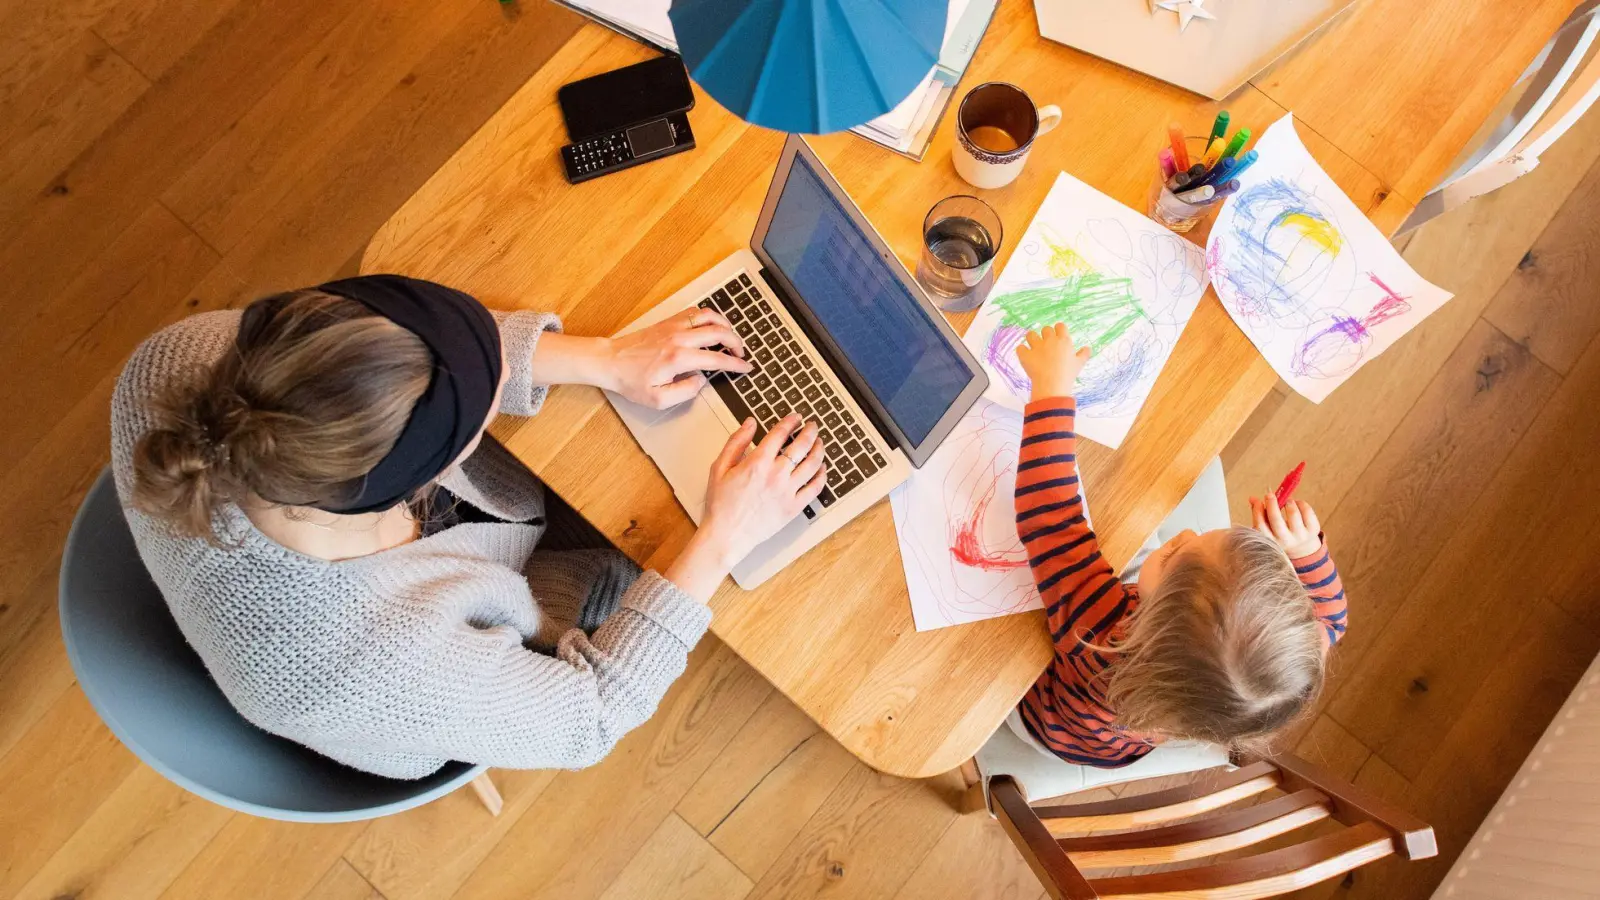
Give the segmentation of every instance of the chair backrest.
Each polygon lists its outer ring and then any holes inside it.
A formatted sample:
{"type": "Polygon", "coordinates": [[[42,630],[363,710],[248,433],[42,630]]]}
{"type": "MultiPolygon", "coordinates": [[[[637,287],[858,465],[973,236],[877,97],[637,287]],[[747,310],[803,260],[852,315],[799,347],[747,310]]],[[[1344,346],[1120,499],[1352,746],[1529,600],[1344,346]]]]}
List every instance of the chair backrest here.
{"type": "Polygon", "coordinates": [[[299,821],[345,821],[376,817],[420,805],[473,779],[484,767],[454,762],[418,782],[387,779],[352,769],[255,727],[235,711],[177,627],[164,600],[142,564],[107,469],[95,483],[78,511],[64,551],[60,579],[59,606],[64,642],[80,686],[111,731],[143,761],[178,784],[218,804],[255,815],[299,821]]]}
{"type": "Polygon", "coordinates": [[[1173,897],[1236,900],[1277,896],[1332,878],[1390,854],[1416,860],[1438,854],[1432,827],[1384,801],[1294,756],[1277,754],[1235,769],[1205,770],[1187,785],[1113,800],[1032,807],[1013,778],[997,775],[989,784],[993,812],[1051,896],[1057,900],[1100,900],[1173,897]],[[1346,826],[1291,845],[1241,856],[1239,852],[1323,820],[1346,826]],[[1226,861],[1142,874],[1089,878],[1085,870],[1182,863],[1222,854],[1234,856],[1226,861]],[[1252,805],[1237,805],[1272,791],[1282,795],[1252,805]]]}

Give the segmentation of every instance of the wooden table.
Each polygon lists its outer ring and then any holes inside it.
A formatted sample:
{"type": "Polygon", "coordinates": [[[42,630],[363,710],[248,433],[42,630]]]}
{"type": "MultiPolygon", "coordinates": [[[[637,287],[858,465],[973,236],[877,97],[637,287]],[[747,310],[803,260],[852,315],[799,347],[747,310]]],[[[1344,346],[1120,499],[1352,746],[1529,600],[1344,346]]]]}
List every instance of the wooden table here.
{"type": "MultiPolygon", "coordinates": [[[[1027,0],[1004,0],[964,82],[1008,80],[1066,111],[1062,127],[1039,140],[1024,175],[1005,189],[983,192],[1013,235],[1020,234],[1060,168],[1135,208],[1140,207],[1169,121],[1201,131],[1221,105],[1257,133],[1293,108],[1305,143],[1351,198],[1382,228],[1394,230],[1442,173],[1573,6],[1571,0],[1365,0],[1296,53],[1219,105],[1039,38],[1027,0]]],[[[608,335],[749,240],[783,137],[733,118],[702,92],[691,118],[699,146],[693,151],[576,187],[564,183],[556,154],[565,134],[553,97],[560,84],[647,58],[645,48],[593,25],[581,29],[374,237],[361,270],[394,271],[452,284],[496,307],[556,310],[570,333],[608,335]]],[[[859,758],[883,772],[918,778],[953,769],[980,747],[1047,663],[1051,650],[1038,613],[923,633],[914,631],[888,504],[880,503],[753,593],[727,582],[713,600],[713,631],[859,758]]],[[[1132,432],[1118,452],[1086,447],[1082,461],[1108,558],[1120,565],[1177,502],[1275,382],[1276,377],[1209,293],[1189,325],[1132,432]]],[[[493,431],[508,447],[624,550],[646,567],[670,561],[694,528],[668,487],[597,390],[561,387],[536,419],[501,419],[493,431]]],[[[848,134],[814,138],[813,146],[909,267],[915,263],[922,214],[944,195],[970,192],[949,164],[953,125],[947,117],[920,165],[848,134]]]]}

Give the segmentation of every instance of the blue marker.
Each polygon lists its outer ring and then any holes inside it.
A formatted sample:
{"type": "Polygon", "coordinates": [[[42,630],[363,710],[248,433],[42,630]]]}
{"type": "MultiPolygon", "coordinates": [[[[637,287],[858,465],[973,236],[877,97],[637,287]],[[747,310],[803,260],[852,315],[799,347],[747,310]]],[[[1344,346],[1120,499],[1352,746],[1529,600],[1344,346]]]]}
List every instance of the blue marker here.
{"type": "Polygon", "coordinates": [[[1243,173],[1247,169],[1259,159],[1259,153],[1253,149],[1234,159],[1236,164],[1227,171],[1227,180],[1231,181],[1239,178],[1243,173]]]}

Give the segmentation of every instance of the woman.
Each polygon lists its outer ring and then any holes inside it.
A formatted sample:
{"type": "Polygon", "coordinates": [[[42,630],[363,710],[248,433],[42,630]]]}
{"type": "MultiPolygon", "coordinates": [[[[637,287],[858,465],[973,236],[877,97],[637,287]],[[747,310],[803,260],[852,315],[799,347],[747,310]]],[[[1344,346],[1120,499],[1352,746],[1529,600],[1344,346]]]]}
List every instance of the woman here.
{"type": "Polygon", "coordinates": [[[581,768],[602,759],[621,736],[650,716],[711,620],[706,602],[734,563],[796,515],[823,486],[823,460],[815,426],[787,420],[747,453],[754,423],[746,422],[711,468],[702,527],[662,572],[641,572],[615,549],[552,551],[541,539],[555,538],[541,485],[483,430],[498,412],[534,416],[552,383],[592,384],[660,408],[694,397],[709,370],[746,371],[743,344],[722,316],[698,309],[621,339],[564,336],[552,314],[491,313],[466,294],[423,281],[382,274],[259,299],[245,310],[199,314],[157,333],[137,350],[119,379],[113,403],[113,461],[117,485],[140,552],[181,628],[235,708],[257,725],[368,773],[418,779],[452,759],[504,767],[581,768]]]}

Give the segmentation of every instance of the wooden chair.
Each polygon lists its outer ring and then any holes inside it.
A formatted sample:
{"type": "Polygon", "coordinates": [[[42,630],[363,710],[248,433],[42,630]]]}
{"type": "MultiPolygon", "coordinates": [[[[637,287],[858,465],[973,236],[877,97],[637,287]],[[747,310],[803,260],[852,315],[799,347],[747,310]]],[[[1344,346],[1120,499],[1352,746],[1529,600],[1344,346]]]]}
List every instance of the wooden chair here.
{"type": "Polygon", "coordinates": [[[1032,807],[1017,782],[1009,776],[994,776],[988,785],[992,812],[1055,900],[1132,900],[1136,898],[1209,898],[1239,900],[1276,896],[1338,876],[1394,853],[1413,861],[1438,854],[1432,828],[1407,813],[1292,755],[1274,755],[1235,769],[1219,768],[1198,773],[1193,783],[1116,800],[1032,807]],[[1082,870],[1175,864],[1240,851],[1326,819],[1347,826],[1292,845],[1218,862],[1127,876],[1087,878],[1082,870]],[[1283,795],[1244,807],[1234,805],[1276,789],[1283,795]]]}

